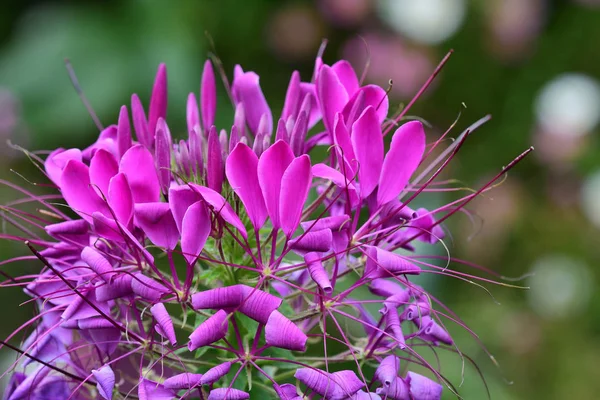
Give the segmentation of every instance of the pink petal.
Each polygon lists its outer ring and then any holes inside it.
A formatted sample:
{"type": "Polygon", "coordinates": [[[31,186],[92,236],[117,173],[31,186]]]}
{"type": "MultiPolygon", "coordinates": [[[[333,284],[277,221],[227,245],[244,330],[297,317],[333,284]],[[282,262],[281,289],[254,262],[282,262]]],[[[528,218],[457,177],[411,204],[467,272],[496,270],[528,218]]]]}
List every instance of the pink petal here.
{"type": "Polygon", "coordinates": [[[293,127],[289,142],[295,156],[299,156],[305,153],[305,148],[306,136],[308,132],[308,121],[306,112],[302,111],[300,114],[293,127]]]}
{"type": "Polygon", "coordinates": [[[148,125],[145,112],[142,104],[139,98],[136,94],[133,94],[131,98],[131,104],[132,116],[133,124],[136,135],[138,142],[147,148],[152,149],[154,145],[154,131],[151,135],[148,130],[148,125]]]}
{"type": "Polygon", "coordinates": [[[257,169],[258,175],[258,179],[267,210],[271,219],[274,229],[278,229],[280,225],[279,216],[279,207],[282,178],[286,169],[294,159],[294,155],[288,144],[280,140],[264,152],[259,159],[257,169]]]}
{"type": "Polygon", "coordinates": [[[367,107],[352,127],[352,141],[354,150],[359,166],[358,172],[361,198],[367,198],[378,184],[383,163],[384,153],[384,148],[382,132],[374,107],[367,107]]]}
{"type": "Polygon", "coordinates": [[[107,282],[111,281],[114,276],[114,269],[108,260],[94,248],[87,246],[81,251],[81,259],[100,277],[103,281],[107,282]]]}
{"type": "Polygon", "coordinates": [[[75,160],[69,160],[66,165],[62,173],[60,186],[63,197],[69,206],[84,219],[89,222],[93,222],[92,213],[98,211],[104,214],[108,214],[108,208],[105,202],[99,197],[94,189],[90,186],[89,169],[86,165],[79,161],[75,160]]]}
{"type": "Polygon", "coordinates": [[[189,337],[188,349],[192,351],[196,349],[213,343],[225,337],[228,329],[228,323],[227,314],[224,310],[219,310],[212,316],[198,326],[189,337]]]}
{"type": "Polygon", "coordinates": [[[132,192],[134,203],[154,202],[158,201],[160,197],[160,187],[154,164],[154,160],[150,151],[141,145],[135,145],[128,150],[123,156],[118,170],[126,175],[132,192]]]}
{"type": "Polygon", "coordinates": [[[384,277],[392,275],[409,274],[418,274],[422,271],[419,267],[408,261],[404,258],[396,254],[380,248],[369,246],[367,253],[367,260],[364,275],[365,277],[374,278],[384,277]]]}
{"type": "Polygon", "coordinates": [[[321,258],[317,253],[307,253],[304,257],[310,275],[314,282],[328,295],[332,294],[333,289],[327,273],[322,263],[321,258]]]}
{"type": "Polygon", "coordinates": [[[390,149],[385,157],[379,182],[379,189],[377,195],[377,201],[380,206],[398,197],[401,192],[406,186],[410,178],[418,166],[422,158],[425,149],[426,141],[425,134],[422,123],[418,121],[412,121],[403,125],[397,129],[392,138],[390,149]]]}
{"type": "Polygon", "coordinates": [[[332,181],[335,185],[344,190],[347,190],[350,198],[350,202],[353,206],[357,204],[359,200],[356,191],[356,189],[352,182],[341,173],[325,164],[315,164],[312,168],[312,172],[314,176],[328,180],[332,181]]]}
{"type": "Polygon", "coordinates": [[[380,124],[382,124],[387,116],[389,107],[389,100],[386,91],[382,88],[376,85],[368,85],[363,87],[353,95],[344,108],[343,113],[346,122],[350,124],[350,116],[352,108],[355,107],[357,115],[360,115],[366,107],[371,106],[376,110],[377,118],[380,124]],[[356,103],[360,100],[360,104],[356,103]]]}
{"type": "Polygon", "coordinates": [[[333,131],[334,118],[337,112],[342,112],[349,98],[347,92],[343,85],[340,81],[335,71],[330,67],[324,64],[319,71],[317,82],[317,93],[323,116],[323,122],[327,131],[331,134],[333,131]]]}
{"type": "Polygon", "coordinates": [[[267,212],[261,191],[257,173],[258,163],[258,158],[254,152],[246,145],[242,143],[238,143],[233,151],[226,160],[226,174],[229,182],[234,190],[241,200],[255,229],[258,230],[263,226],[267,216],[267,212]]]}
{"type": "Polygon", "coordinates": [[[199,126],[197,126],[189,132],[189,137],[188,144],[190,157],[192,164],[193,170],[196,175],[202,177],[204,172],[203,155],[202,134],[199,126]]]}
{"type": "Polygon", "coordinates": [[[230,371],[231,366],[231,362],[226,362],[217,365],[209,370],[202,376],[200,383],[203,385],[210,385],[216,382],[230,371]]]}
{"type": "Polygon", "coordinates": [[[269,317],[265,327],[265,338],[268,345],[294,351],[300,351],[304,352],[306,349],[307,335],[298,328],[294,323],[277,311],[273,311],[269,317]]]}
{"type": "Polygon", "coordinates": [[[211,231],[211,221],[204,202],[198,201],[190,206],[185,214],[182,224],[181,247],[184,257],[189,264],[193,263],[201,252],[211,231]]]}
{"type": "Polygon", "coordinates": [[[170,316],[163,303],[158,303],[151,307],[151,312],[157,323],[160,328],[160,334],[165,337],[170,341],[173,346],[175,346],[177,342],[174,328],[173,323],[170,316]]]}
{"type": "Polygon", "coordinates": [[[347,162],[351,169],[350,171],[344,171],[346,176],[350,177],[354,176],[354,171],[358,169],[357,160],[353,148],[351,138],[343,118],[341,114],[335,114],[334,127],[334,144],[340,148],[337,149],[347,162]]]}
{"type": "Polygon", "coordinates": [[[207,130],[213,125],[216,112],[216,87],[214,71],[210,60],[207,60],[204,65],[202,77],[200,103],[201,107],[202,123],[205,130],[207,130]]]}
{"type": "Polygon", "coordinates": [[[281,193],[279,203],[280,221],[282,229],[288,238],[292,236],[299,223],[303,208],[309,193],[312,181],[311,163],[308,155],[303,155],[293,160],[283,174],[281,184],[281,193]]]}
{"type": "Polygon", "coordinates": [[[133,202],[132,193],[126,176],[122,173],[119,173],[112,178],[111,178],[108,189],[108,203],[115,215],[118,221],[124,225],[129,226],[133,216],[133,202]]]}
{"type": "Polygon", "coordinates": [[[195,94],[190,92],[187,99],[186,110],[186,119],[188,132],[192,132],[200,123],[200,119],[199,114],[198,105],[195,94]]]}
{"type": "Polygon", "coordinates": [[[348,227],[348,222],[350,221],[350,217],[345,214],[339,215],[321,218],[317,220],[312,220],[303,222],[299,225],[306,231],[317,231],[326,229],[330,229],[331,231],[335,232],[339,231],[348,227]]]}
{"type": "Polygon", "coordinates": [[[344,87],[349,96],[351,97],[358,91],[360,86],[358,78],[353,68],[348,61],[344,60],[340,60],[331,66],[331,67],[344,87]]]}
{"type": "Polygon", "coordinates": [[[112,154],[105,150],[99,149],[94,155],[91,160],[89,169],[90,181],[93,186],[99,190],[103,197],[108,197],[108,187],[111,178],[117,174],[118,170],[118,165],[116,160],[112,154]]]}
{"type": "Polygon", "coordinates": [[[160,64],[157,71],[151,97],[148,118],[148,130],[151,135],[154,136],[159,118],[166,119],[167,109],[167,73],[165,64],[160,64]]]}
{"type": "Polygon", "coordinates": [[[73,148],[74,149],[68,149],[66,150],[61,148],[52,152],[46,159],[44,164],[45,170],[49,178],[58,186],[60,186],[62,172],[66,165],[69,160],[73,159],[82,162],[82,154],[81,150],[73,148]]]}
{"type": "Polygon", "coordinates": [[[288,242],[289,247],[296,251],[305,252],[327,252],[332,248],[333,240],[331,229],[322,229],[324,230],[306,232],[293,239],[288,242]]]}
{"type": "Polygon", "coordinates": [[[251,131],[256,134],[258,131],[260,121],[263,115],[266,115],[267,121],[266,131],[269,135],[272,131],[272,116],[271,111],[267,103],[259,84],[259,76],[253,72],[244,72],[239,65],[235,67],[235,71],[232,87],[232,93],[235,100],[236,104],[243,103],[247,123],[251,131]]]}
{"type": "Polygon", "coordinates": [[[131,128],[128,113],[127,106],[122,106],[119,113],[117,129],[117,140],[118,154],[120,158],[132,145],[132,141],[131,128]]]}
{"type": "Polygon", "coordinates": [[[200,200],[202,198],[189,185],[181,185],[179,186],[172,186],[169,191],[169,205],[176,225],[180,233],[183,232],[182,228],[182,224],[185,214],[190,206],[200,200]]]}
{"type": "Polygon", "coordinates": [[[172,250],[176,247],[180,237],[179,232],[168,203],[156,202],[158,203],[143,203],[135,205],[135,216],[137,223],[148,237],[153,244],[159,247],[172,250]]]}
{"type": "Polygon", "coordinates": [[[247,240],[247,233],[243,224],[229,203],[218,193],[207,187],[201,186],[194,184],[190,184],[194,191],[198,193],[210,207],[212,211],[226,222],[239,230],[243,237],[247,240]]]}

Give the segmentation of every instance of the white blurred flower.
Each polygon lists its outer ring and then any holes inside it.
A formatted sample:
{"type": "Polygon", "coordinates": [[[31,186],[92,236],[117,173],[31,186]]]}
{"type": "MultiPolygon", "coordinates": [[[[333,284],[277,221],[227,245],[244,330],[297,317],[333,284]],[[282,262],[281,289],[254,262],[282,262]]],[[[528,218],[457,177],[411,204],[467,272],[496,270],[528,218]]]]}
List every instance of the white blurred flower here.
{"type": "Polygon", "coordinates": [[[529,278],[529,304],[537,314],[548,319],[564,318],[581,312],[588,304],[591,294],[591,278],[589,268],[584,264],[578,261],[562,255],[547,255],[535,262],[532,271],[534,275],[529,278]]]}
{"type": "Polygon", "coordinates": [[[387,24],[398,32],[413,40],[427,44],[437,44],[451,37],[459,28],[464,20],[466,12],[466,5],[465,0],[379,0],[377,8],[380,16],[387,24]]]}
{"type": "Polygon", "coordinates": [[[574,73],[567,73],[558,76],[543,87],[538,96],[535,107],[538,122],[543,130],[552,134],[573,137],[579,137],[591,132],[600,120],[600,86],[596,80],[586,75],[574,73]]]}

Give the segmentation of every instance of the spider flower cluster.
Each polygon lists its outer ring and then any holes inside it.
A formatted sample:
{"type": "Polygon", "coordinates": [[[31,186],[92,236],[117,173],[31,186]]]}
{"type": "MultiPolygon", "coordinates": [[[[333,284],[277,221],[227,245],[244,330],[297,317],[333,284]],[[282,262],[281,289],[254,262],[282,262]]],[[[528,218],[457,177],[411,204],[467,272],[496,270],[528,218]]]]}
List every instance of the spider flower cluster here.
{"type": "Polygon", "coordinates": [[[444,386],[454,392],[452,384],[420,354],[423,349],[442,348],[458,352],[446,327],[450,323],[464,327],[461,319],[410,278],[423,273],[455,274],[414,253],[417,241],[433,247],[446,235],[440,224],[490,185],[433,211],[417,207],[420,193],[441,184],[435,180],[464,141],[465,134],[440,153],[441,138],[428,145],[422,122],[404,118],[404,112],[389,117],[387,90],[374,85],[362,85],[348,61],[327,65],[318,57],[311,81],[303,82],[297,72],[292,73],[280,118],[274,117],[259,84],[259,75],[236,66],[231,84],[222,79],[235,109],[233,123],[221,129],[215,125],[217,83],[211,61],[205,62],[198,99],[192,92],[187,99],[187,139],[174,141],[167,123],[167,73],[164,65],[159,66],[147,111],[134,93],[130,107],[122,106],[117,123],[102,129],[96,142],[84,149],[56,149],[44,159],[32,154],[60,195],[36,195],[13,184],[26,198],[3,207],[5,220],[23,233],[2,237],[27,244],[34,255],[4,261],[40,260],[40,274],[6,278],[3,286],[21,286],[36,306],[37,314],[1,343],[19,352],[4,398],[8,400],[33,399],[242,399],[257,398],[346,400],[350,399],[439,400],[444,386]],[[18,204],[37,202],[37,214],[20,210],[18,204]],[[11,338],[23,338],[19,348],[8,343],[11,338]]]}

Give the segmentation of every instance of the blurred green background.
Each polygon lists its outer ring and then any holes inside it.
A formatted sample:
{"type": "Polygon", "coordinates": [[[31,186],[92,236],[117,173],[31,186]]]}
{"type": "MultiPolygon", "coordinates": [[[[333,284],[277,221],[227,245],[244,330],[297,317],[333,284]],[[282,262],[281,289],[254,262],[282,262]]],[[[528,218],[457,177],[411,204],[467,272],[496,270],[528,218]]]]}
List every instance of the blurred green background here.
{"type": "MultiPolygon", "coordinates": [[[[471,137],[444,177],[458,179],[465,187],[478,187],[527,147],[534,145],[537,151],[511,171],[506,182],[471,205],[472,216],[458,215],[446,225],[452,234],[447,243],[453,256],[472,261],[511,278],[531,274],[516,284],[531,287],[528,291],[487,284],[496,301],[479,287],[445,277],[431,278],[432,291],[458,313],[478,335],[501,366],[497,369],[475,340],[459,328],[451,330],[463,352],[471,356],[484,371],[493,399],[597,399],[600,392],[600,309],[598,267],[600,259],[600,131],[600,1],[590,0],[468,0],[172,1],[4,1],[0,21],[0,177],[41,192],[10,171],[11,167],[34,181],[41,178],[25,157],[5,144],[8,140],[34,150],[88,145],[98,132],[69,82],[63,59],[70,58],[84,91],[104,125],[115,123],[120,105],[129,104],[131,93],[138,93],[146,104],[158,62],[166,62],[169,74],[169,124],[173,132],[184,132],[186,93],[198,91],[202,64],[212,50],[220,57],[230,78],[235,64],[257,72],[270,105],[278,115],[291,72],[297,68],[308,81],[322,38],[329,38],[325,62],[347,57],[360,73],[370,58],[366,80],[386,87],[392,78],[392,108],[409,101],[449,49],[456,51],[433,85],[410,112],[430,122],[430,141],[444,131],[462,110],[458,130],[489,113],[494,117],[471,137]]],[[[0,336],[5,337],[34,313],[22,291],[17,288],[0,290],[1,313],[0,336]]],[[[485,387],[469,365],[460,392],[467,399],[485,399],[485,387]]],[[[457,356],[441,354],[443,370],[458,385],[461,381],[461,362],[457,356]]],[[[217,124],[226,128],[231,125],[232,111],[221,89],[217,124]]],[[[25,247],[1,241],[1,259],[26,254],[25,247]]],[[[13,276],[40,268],[36,263],[20,263],[1,268],[13,276]]],[[[2,349],[0,365],[7,367],[16,356],[2,349]]],[[[0,197],[3,204],[18,196],[1,186],[0,197]]],[[[439,194],[428,198],[434,204],[452,199],[455,194],[439,194]]]]}

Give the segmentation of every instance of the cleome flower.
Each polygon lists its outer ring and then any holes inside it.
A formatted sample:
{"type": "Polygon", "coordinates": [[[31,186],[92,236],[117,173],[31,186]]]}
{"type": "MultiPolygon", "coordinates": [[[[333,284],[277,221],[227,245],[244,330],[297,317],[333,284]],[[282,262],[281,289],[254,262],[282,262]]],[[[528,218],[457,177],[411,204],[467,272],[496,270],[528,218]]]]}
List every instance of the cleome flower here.
{"type": "Polygon", "coordinates": [[[311,81],[302,81],[297,71],[292,74],[281,115],[275,121],[256,74],[235,66],[232,84],[224,83],[236,111],[231,126],[215,127],[217,82],[211,61],[205,62],[198,99],[192,92],[187,99],[187,138],[175,142],[167,123],[167,70],[159,65],[148,109],[134,93],[130,107],[122,106],[116,125],[102,127],[97,141],[85,149],[56,149],[43,159],[31,152],[29,157],[40,166],[59,195],[38,195],[4,181],[25,198],[1,207],[5,220],[16,231],[3,233],[1,238],[28,245],[33,255],[6,260],[2,264],[38,259],[42,268],[38,274],[6,278],[1,285],[22,287],[36,307],[37,314],[1,343],[17,352],[5,400],[36,399],[240,399],[259,398],[344,400],[349,399],[435,400],[446,390],[458,392],[451,382],[420,353],[429,348],[461,353],[447,327],[453,325],[467,329],[464,322],[431,293],[411,281],[416,274],[433,273],[471,281],[482,278],[434,264],[438,256],[416,254],[416,242],[432,247],[442,242],[446,233],[442,223],[490,187],[530,151],[519,156],[483,187],[432,211],[419,207],[419,194],[447,184],[436,180],[470,134],[488,118],[476,122],[445,149],[440,149],[448,133],[428,144],[423,123],[406,118],[406,113],[422,91],[400,113],[390,116],[386,89],[373,85],[363,85],[347,60],[328,65],[318,56],[311,81]],[[21,206],[33,201],[40,212],[31,213],[21,206]],[[18,347],[10,343],[25,336],[18,347]]]}

